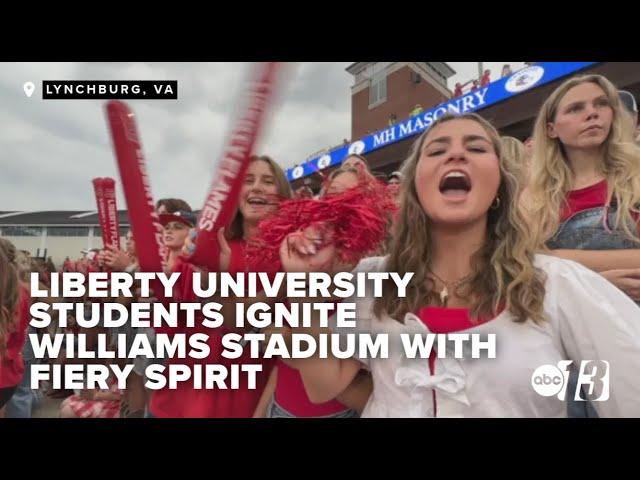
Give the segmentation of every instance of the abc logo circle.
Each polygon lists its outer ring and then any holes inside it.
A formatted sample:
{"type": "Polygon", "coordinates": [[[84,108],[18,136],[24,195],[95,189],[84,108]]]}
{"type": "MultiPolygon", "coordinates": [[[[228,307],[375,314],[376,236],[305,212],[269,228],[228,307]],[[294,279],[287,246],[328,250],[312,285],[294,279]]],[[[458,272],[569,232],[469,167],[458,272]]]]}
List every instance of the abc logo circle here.
{"type": "Polygon", "coordinates": [[[532,376],[531,381],[532,386],[536,392],[542,396],[548,397],[556,395],[561,392],[564,382],[564,377],[562,371],[557,367],[553,365],[542,365],[535,370],[532,376]]]}

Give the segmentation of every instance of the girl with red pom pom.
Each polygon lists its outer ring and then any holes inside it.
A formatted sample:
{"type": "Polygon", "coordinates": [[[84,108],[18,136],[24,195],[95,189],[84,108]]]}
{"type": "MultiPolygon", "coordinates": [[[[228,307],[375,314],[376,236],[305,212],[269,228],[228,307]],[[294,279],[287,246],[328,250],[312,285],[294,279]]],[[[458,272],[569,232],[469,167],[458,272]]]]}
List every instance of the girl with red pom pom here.
{"type": "MultiPolygon", "coordinates": [[[[325,232],[331,232],[332,241],[346,248],[343,252],[347,260],[353,264],[368,253],[374,252],[384,237],[386,212],[393,207],[393,199],[381,184],[360,165],[355,168],[346,166],[331,173],[323,187],[324,195],[319,201],[298,199],[283,203],[278,213],[260,224],[260,231],[252,250],[253,255],[261,258],[265,256],[279,261],[279,246],[288,232],[312,225],[325,232]]],[[[272,371],[270,379],[253,417],[286,418],[357,418],[364,407],[372,389],[371,377],[363,371],[331,399],[315,404],[308,396],[300,373],[281,359],[272,371]]],[[[267,329],[270,333],[288,334],[288,329],[267,329]]],[[[315,247],[322,248],[322,241],[309,246],[312,252],[315,247]]]]}
{"type": "MultiPolygon", "coordinates": [[[[223,229],[219,231],[218,240],[220,244],[220,270],[233,273],[244,272],[252,268],[247,261],[247,245],[258,231],[258,223],[276,211],[281,200],[291,197],[291,190],[284,173],[277,163],[267,156],[252,157],[240,194],[238,210],[226,235],[223,229]]],[[[186,383],[180,384],[176,390],[162,389],[153,392],[149,407],[151,417],[190,417],[227,418],[252,417],[270,373],[271,362],[260,359],[251,359],[248,347],[243,356],[232,362],[241,363],[251,363],[262,362],[264,367],[258,378],[258,384],[256,390],[251,390],[245,385],[238,389],[196,390],[186,383]]],[[[231,307],[222,309],[226,324],[218,331],[204,330],[209,336],[212,355],[202,362],[208,363],[229,364],[230,360],[220,357],[222,335],[235,327],[234,303],[242,300],[233,299],[226,302],[231,307]]],[[[180,257],[174,269],[180,268],[179,262],[187,262],[187,257],[180,257]]],[[[185,284],[184,289],[187,294],[191,291],[191,284],[185,284]]],[[[185,360],[169,359],[168,363],[179,363],[185,360]]],[[[261,301],[257,299],[246,299],[251,302],[261,301]]],[[[225,304],[220,298],[215,300],[225,304]]]]}

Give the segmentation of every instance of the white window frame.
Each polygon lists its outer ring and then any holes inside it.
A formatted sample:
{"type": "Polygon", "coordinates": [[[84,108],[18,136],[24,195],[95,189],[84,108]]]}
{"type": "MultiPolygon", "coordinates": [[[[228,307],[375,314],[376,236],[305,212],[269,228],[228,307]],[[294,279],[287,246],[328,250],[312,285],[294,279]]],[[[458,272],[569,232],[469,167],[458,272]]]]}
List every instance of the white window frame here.
{"type": "Polygon", "coordinates": [[[369,92],[369,108],[371,109],[385,102],[386,102],[386,88],[387,80],[386,76],[382,76],[371,80],[369,92]]]}

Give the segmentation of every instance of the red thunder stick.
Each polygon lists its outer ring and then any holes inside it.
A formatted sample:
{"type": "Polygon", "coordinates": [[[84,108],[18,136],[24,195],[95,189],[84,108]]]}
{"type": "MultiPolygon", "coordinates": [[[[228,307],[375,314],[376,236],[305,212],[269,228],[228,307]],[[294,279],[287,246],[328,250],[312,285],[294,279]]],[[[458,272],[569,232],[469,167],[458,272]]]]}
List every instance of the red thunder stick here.
{"type": "Polygon", "coordinates": [[[104,193],[106,221],[109,244],[114,246],[120,250],[120,238],[118,214],[116,201],[115,182],[114,178],[103,178],[103,187],[104,193]]]}
{"type": "Polygon", "coordinates": [[[95,195],[99,222],[101,229],[103,244],[105,248],[109,245],[109,237],[107,227],[107,220],[106,205],[104,187],[104,178],[95,178],[92,180],[95,195]]]}
{"type": "Polygon", "coordinates": [[[192,264],[205,267],[211,271],[219,271],[219,255],[220,249],[217,239],[217,232],[223,227],[228,227],[232,220],[238,204],[238,198],[253,149],[264,123],[265,114],[272,99],[276,74],[279,67],[279,62],[266,62],[259,65],[246,94],[248,102],[246,108],[233,130],[229,141],[224,151],[217,174],[214,179],[201,212],[197,227],[198,232],[194,252],[189,259],[192,264]]]}
{"type": "MultiPolygon", "coordinates": [[[[120,101],[109,101],[106,106],[107,115],[122,185],[125,196],[131,228],[136,244],[136,250],[141,272],[162,272],[162,258],[164,258],[164,248],[162,240],[163,230],[156,212],[145,161],[142,150],[134,115],[128,106],[120,101]]],[[[153,286],[156,297],[162,299],[163,289],[159,281],[155,281],[153,286]]]]}

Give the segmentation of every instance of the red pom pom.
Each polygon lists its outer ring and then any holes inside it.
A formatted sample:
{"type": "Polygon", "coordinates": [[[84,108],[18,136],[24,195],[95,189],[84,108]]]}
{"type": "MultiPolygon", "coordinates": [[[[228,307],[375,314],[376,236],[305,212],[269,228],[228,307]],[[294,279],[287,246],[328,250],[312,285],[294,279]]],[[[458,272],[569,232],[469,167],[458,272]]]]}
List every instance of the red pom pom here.
{"type": "Polygon", "coordinates": [[[280,265],[280,247],[285,238],[292,233],[311,227],[333,230],[330,241],[336,246],[341,261],[347,263],[355,263],[368,254],[374,253],[385,238],[390,219],[397,209],[395,201],[386,188],[384,184],[369,174],[360,174],[359,185],[341,194],[326,196],[318,200],[300,198],[282,202],[278,211],[259,224],[259,233],[250,243],[247,248],[248,264],[254,267],[258,265],[280,265]]]}

